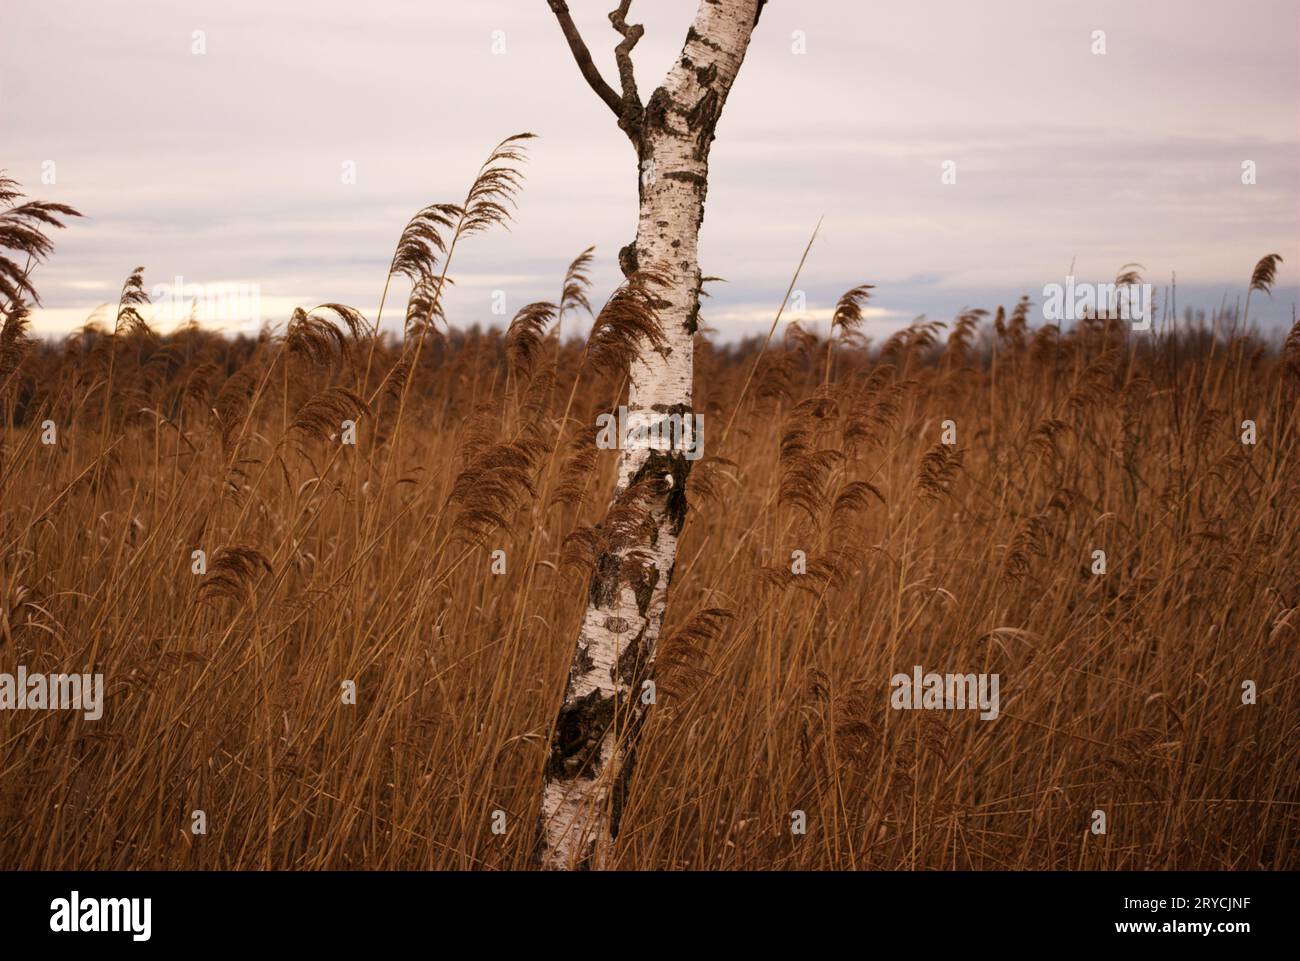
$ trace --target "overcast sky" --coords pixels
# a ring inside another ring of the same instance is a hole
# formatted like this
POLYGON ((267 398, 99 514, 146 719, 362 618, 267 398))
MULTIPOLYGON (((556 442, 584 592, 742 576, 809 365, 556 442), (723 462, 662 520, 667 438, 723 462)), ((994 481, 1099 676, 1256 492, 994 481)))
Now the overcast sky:
MULTIPOLYGON (((800 283, 812 317, 823 317, 841 291, 862 281, 876 284, 874 336, 922 314, 945 320, 963 306, 994 308, 1063 280, 1072 262, 1080 280, 1107 281, 1127 262, 1141 262, 1158 295, 1176 271, 1179 305, 1238 298, 1258 257, 1275 252, 1285 257, 1273 298, 1252 301, 1251 316, 1270 326, 1289 325, 1300 275, 1297 6, 1294 0, 770 0, 717 130, 701 249, 703 273, 723 277, 703 315, 725 337, 765 332, 813 226, 826 218, 800 283), (1256 184, 1241 183, 1246 160, 1256 163, 1256 184), (955 163, 956 183, 942 183, 944 162, 955 163), (1095 31, 1104 31, 1105 54, 1093 53, 1095 31)), ((79 325, 140 264, 153 284, 256 285, 264 318, 282 322, 293 306, 340 300, 374 314, 395 238, 411 212, 432 201, 458 201, 490 146, 515 131, 536 132, 514 227, 475 238, 456 253, 451 324, 493 323, 493 291, 503 291, 506 310, 557 296, 563 268, 584 246, 597 245, 596 299, 603 300, 617 279, 616 253, 636 229, 635 158, 613 117, 582 81, 544 0, 120 0, 16 0, 5 4, 0 40, 0 164, 34 196, 73 204, 87 216, 58 235, 56 254, 34 274, 44 305, 36 329, 53 334, 79 325)), ((631 19, 647 27, 634 59, 645 98, 680 50, 695 0, 637 0, 631 19)), ((614 81, 610 0, 569 0, 600 68, 614 81)), ((384 315, 396 322, 405 299, 399 294, 384 315)))

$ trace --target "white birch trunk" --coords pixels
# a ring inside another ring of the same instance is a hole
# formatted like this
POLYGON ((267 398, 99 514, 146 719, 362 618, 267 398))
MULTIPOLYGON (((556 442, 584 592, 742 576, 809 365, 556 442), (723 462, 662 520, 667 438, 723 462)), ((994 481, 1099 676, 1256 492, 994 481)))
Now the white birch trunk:
POLYGON ((547 763, 542 810, 542 866, 549 869, 602 868, 617 832, 638 732, 646 708, 644 684, 649 678, 686 509, 685 486, 691 463, 683 452, 694 438, 636 429, 677 414, 688 432, 692 430, 693 338, 697 321, 701 275, 697 260, 697 242, 706 193, 709 149, 718 117, 742 61, 762 3, 758 0, 702 0, 680 58, 650 99, 632 132, 640 158, 640 208, 634 255, 625 249, 623 269, 650 268, 668 275, 669 286, 656 291, 665 343, 659 350, 645 348, 629 370, 628 419, 613 500, 616 504, 632 482, 654 476, 662 479, 650 505, 655 531, 648 541, 599 559, 547 763))

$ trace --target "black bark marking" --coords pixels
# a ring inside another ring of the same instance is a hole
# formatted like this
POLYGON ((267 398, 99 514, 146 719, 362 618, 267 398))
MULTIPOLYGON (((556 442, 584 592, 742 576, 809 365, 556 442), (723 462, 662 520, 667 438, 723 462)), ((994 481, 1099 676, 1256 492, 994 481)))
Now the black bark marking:
POLYGON ((611 681, 623 683, 629 691, 632 698, 639 698, 639 686, 649 662, 649 652, 645 646, 644 639, 646 627, 644 623, 636 636, 623 650, 611 670, 611 681))
POLYGON ((688 334, 694 335, 698 332, 700 308, 698 293, 693 299, 691 308, 682 326, 688 334))
POLYGON ((620 248, 618 256, 620 269, 625 277, 630 277, 638 271, 638 259, 636 246, 636 242, 634 241, 620 248))
POLYGON ((683 452, 673 450, 667 451, 651 450, 644 464, 630 480, 630 486, 648 477, 662 478, 668 475, 672 480, 672 486, 667 489, 665 500, 665 513, 674 535, 680 534, 685 522, 688 509, 686 486, 692 465, 683 452))
POLYGON ((642 134, 643 138, 649 138, 653 132, 667 130, 667 116, 672 106, 671 97, 666 88, 661 86, 653 92, 644 109, 642 134))
POLYGON ((618 583, 619 561, 617 556, 609 552, 602 552, 598 557, 589 590, 589 602, 593 607, 606 608, 613 604, 618 594, 618 583))
POLYGON ((703 278, 701 273, 697 271, 698 279, 692 295, 692 305, 684 324, 684 330, 693 335, 698 332, 700 311, 700 301, 703 285, 703 278))
POLYGON ((604 694, 599 689, 562 706, 556 721, 547 768, 547 779, 569 780, 579 777, 594 779, 598 776, 600 767, 599 747, 614 718, 615 699, 604 694))
POLYGON ((687 38, 687 43, 695 42, 707 48, 720 51, 723 47, 719 43, 698 33, 693 25, 688 29, 687 38))
POLYGON ((654 590, 658 581, 658 570, 652 565, 643 565, 633 581, 632 586, 638 610, 642 618, 646 618, 646 613, 653 598, 654 590))
POLYGON ((591 671, 594 666, 594 661, 590 658, 589 645, 580 640, 575 651, 574 659, 570 671, 570 681, 575 681, 591 671))
POLYGON ((673 171, 664 174, 664 179, 678 180, 690 183, 702 189, 707 185, 707 179, 702 175, 688 171, 673 171))

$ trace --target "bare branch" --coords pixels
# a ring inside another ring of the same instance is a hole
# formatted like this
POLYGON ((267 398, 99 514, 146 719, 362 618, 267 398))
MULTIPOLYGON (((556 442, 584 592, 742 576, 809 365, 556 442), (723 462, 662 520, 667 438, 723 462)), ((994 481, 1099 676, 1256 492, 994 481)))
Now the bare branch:
POLYGON ((614 29, 624 38, 615 48, 615 55, 621 82, 624 108, 632 107, 639 111, 643 108, 638 94, 630 53, 645 32, 641 24, 627 25, 626 18, 633 0, 621 0, 619 7, 608 15, 614 29))
POLYGON ((575 60, 582 74, 592 89, 610 108, 621 121, 623 116, 624 102, 609 84, 604 80, 594 62, 570 14, 565 0, 547 0, 558 21, 575 60))

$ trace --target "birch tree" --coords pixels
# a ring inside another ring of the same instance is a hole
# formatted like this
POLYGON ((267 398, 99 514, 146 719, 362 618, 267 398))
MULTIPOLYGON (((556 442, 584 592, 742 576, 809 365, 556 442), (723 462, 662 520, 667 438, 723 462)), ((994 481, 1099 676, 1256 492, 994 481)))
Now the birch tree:
POLYGON ((552 734, 542 798, 541 863, 548 869, 602 868, 617 834, 641 722, 653 699, 652 664, 687 508, 685 486, 691 463, 686 454, 697 442, 692 408, 693 336, 697 327, 701 281, 696 249, 707 189, 709 153, 719 118, 766 0, 701 0, 678 60, 643 105, 630 58, 644 27, 627 22, 632 0, 622 0, 608 18, 621 39, 614 49, 619 91, 604 81, 563 0, 548 1, 584 79, 611 111, 636 151, 639 215, 635 240, 619 252, 620 267, 631 285, 645 273, 655 278, 649 289, 661 337, 645 338, 629 366, 627 411, 615 489, 606 527, 619 515, 635 535, 598 554, 563 700, 552 734), (668 418, 682 430, 655 429, 668 418))

